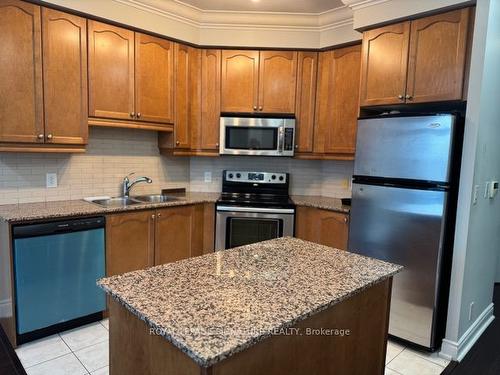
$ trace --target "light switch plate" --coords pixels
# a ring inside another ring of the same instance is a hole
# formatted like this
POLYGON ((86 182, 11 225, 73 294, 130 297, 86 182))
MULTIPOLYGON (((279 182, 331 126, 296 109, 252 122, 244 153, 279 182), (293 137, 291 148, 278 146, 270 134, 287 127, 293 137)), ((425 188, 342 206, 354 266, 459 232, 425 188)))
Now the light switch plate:
POLYGON ((58 184, 57 179, 57 174, 55 173, 47 173, 46 176, 46 187, 49 188, 56 188, 58 184))
POLYGON ((204 171, 204 182, 209 183, 213 182, 212 181, 212 173, 210 171, 206 171, 205 173, 204 171))

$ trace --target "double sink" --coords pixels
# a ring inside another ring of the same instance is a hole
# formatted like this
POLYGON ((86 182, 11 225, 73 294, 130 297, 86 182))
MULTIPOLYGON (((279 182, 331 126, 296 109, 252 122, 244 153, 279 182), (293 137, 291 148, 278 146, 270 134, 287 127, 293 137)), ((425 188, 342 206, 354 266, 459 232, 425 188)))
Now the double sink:
POLYGON ((149 204, 162 203, 179 200, 181 198, 171 196, 158 194, 152 195, 144 195, 129 197, 117 197, 91 200, 91 202, 106 208, 113 207, 123 207, 140 204, 149 204))

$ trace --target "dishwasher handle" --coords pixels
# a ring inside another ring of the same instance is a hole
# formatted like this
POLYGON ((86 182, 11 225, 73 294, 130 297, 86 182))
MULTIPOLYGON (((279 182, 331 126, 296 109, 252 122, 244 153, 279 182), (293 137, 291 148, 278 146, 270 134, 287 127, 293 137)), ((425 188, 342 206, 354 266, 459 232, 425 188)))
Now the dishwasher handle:
POLYGON ((48 222, 32 224, 18 225, 12 227, 12 236, 14 239, 57 234, 84 231, 94 229, 105 228, 105 221, 104 217, 92 217, 90 218, 86 218, 69 220, 48 222))

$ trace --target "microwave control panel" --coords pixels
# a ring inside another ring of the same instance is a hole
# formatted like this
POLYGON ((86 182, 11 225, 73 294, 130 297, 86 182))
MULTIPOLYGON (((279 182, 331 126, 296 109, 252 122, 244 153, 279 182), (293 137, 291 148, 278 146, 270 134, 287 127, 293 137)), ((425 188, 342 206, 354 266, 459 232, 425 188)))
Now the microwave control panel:
POLYGON ((292 151, 294 148, 294 129, 290 128, 285 128, 284 141, 284 151, 292 151))

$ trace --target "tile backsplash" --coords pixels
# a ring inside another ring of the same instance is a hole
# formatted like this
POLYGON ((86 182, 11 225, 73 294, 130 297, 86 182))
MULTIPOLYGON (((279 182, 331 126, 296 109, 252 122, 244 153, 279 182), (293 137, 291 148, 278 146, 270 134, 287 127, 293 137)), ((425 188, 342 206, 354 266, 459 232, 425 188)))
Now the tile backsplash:
POLYGON ((301 160, 288 158, 254 157, 226 157, 214 158, 192 157, 190 165, 190 191, 207 191, 216 192, 221 190, 222 178, 222 171, 226 169, 254 171, 283 172, 290 172, 290 193, 298 195, 320 195, 334 197, 351 197, 350 183, 353 172, 353 161, 331 161, 301 160), (205 182, 205 172, 211 172, 212 183, 205 182))
POLYGON ((5 204, 73 199, 103 195, 115 196, 121 194, 121 182, 124 176, 131 172, 152 178, 153 184, 140 184, 134 187, 134 193, 158 193, 162 188, 173 187, 184 187, 188 190, 195 191, 216 192, 221 190, 222 170, 229 169, 286 172, 291 174, 290 194, 320 195, 338 197, 351 196, 350 180, 353 172, 353 163, 337 161, 314 161, 285 158, 235 157, 165 157, 160 155, 157 145, 157 133, 148 131, 105 128, 90 128, 89 143, 85 154, 0 153, 0 204, 5 204), (46 173, 57 173, 58 186, 54 188, 46 188, 46 173), (205 172, 211 172, 211 182, 205 182, 205 172))
POLYGON ((153 184, 140 184, 133 188, 135 193, 158 192, 165 187, 189 187, 189 158, 167 158, 159 155, 156 132, 107 128, 90 128, 89 142, 86 154, 0 153, 0 204, 76 199, 89 196, 106 195, 115 196, 121 194, 121 182, 126 173, 135 172, 138 176, 145 175, 153 179, 153 184), (46 188, 46 174, 50 172, 57 173, 58 183, 57 188, 46 188))

